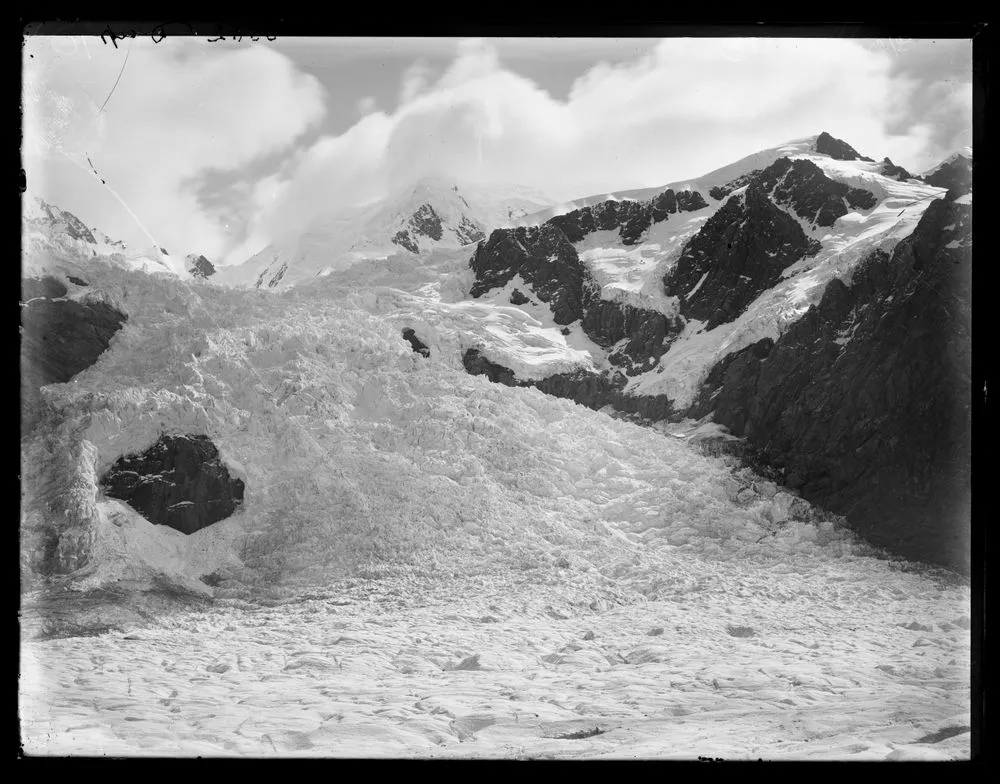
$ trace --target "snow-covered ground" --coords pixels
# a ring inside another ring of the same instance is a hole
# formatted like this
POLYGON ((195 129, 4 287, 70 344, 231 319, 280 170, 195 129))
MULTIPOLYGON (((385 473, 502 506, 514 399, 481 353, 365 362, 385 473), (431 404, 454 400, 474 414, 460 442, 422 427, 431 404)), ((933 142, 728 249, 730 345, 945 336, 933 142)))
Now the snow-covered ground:
POLYGON ((369 579, 317 589, 272 606, 223 601, 207 612, 168 617, 135 631, 27 644, 22 648, 21 721, 26 753, 55 755, 256 756, 634 759, 720 757, 727 759, 938 760, 969 758, 967 595, 868 559, 792 558, 782 566, 770 559, 725 560, 672 550, 654 536, 633 547, 633 563, 622 566, 614 595, 589 601, 605 581, 576 567, 444 576, 429 586, 409 577, 369 579))
MULTIPOLYGON (((661 430, 640 427, 529 389, 503 387, 462 371, 461 350, 479 344, 523 358, 552 366, 582 347, 556 330, 543 306, 467 301, 467 258, 457 251, 410 263, 397 258, 345 270, 281 293, 240 290, 86 263, 78 271, 130 317, 99 362, 67 383, 44 388, 52 409, 22 446, 22 527, 29 532, 60 507, 94 535, 94 561, 75 576, 78 588, 152 587, 159 580, 216 598, 210 609, 166 615, 95 636, 54 639, 23 635, 19 708, 23 745, 28 754, 466 757, 651 757, 951 759, 969 756, 969 588, 873 554, 808 504, 661 430), (163 432, 205 433, 246 488, 245 504, 233 517, 188 537, 148 523, 98 490, 97 479, 120 455, 148 447, 163 432), (409 325, 432 348, 429 360, 413 352, 400 334, 409 325), (199 579, 213 573, 226 578, 214 588, 199 579)), ((25 632, 45 623, 27 613, 25 632)))
POLYGON ((304 227, 296 227, 242 263, 218 268, 215 281, 234 286, 285 287, 343 270, 353 265, 398 255, 413 260, 413 255, 392 240, 399 231, 409 231, 422 257, 439 250, 446 251, 469 245, 468 231, 476 229, 487 236, 493 229, 512 224, 515 220, 552 202, 545 194, 526 187, 498 185, 488 186, 433 177, 425 177, 388 198, 368 205, 341 209, 320 216, 304 227), (441 236, 437 239, 413 231, 410 218, 425 205, 430 205, 441 221, 441 236))

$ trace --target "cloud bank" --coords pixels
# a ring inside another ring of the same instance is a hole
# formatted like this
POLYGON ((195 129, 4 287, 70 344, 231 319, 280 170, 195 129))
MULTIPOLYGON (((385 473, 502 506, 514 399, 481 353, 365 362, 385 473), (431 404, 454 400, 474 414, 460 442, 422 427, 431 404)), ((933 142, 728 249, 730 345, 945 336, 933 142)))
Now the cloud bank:
MULTIPOLYGON (((295 147, 291 146, 323 116, 323 88, 311 77, 298 72, 289 59, 263 48, 214 55, 197 48, 167 55, 144 47, 140 63, 130 63, 102 121, 64 130, 78 147, 96 147, 106 169, 150 215, 161 208, 157 226, 186 247, 213 248, 229 262, 241 261, 283 233, 294 233, 322 212, 379 198, 425 174, 444 174, 466 181, 517 183, 539 188, 558 200, 629 187, 653 186, 698 175, 766 146, 826 130, 873 157, 887 156, 919 172, 971 140, 971 44, 961 41, 944 55, 925 41, 897 51, 840 39, 747 39, 666 39, 649 52, 628 62, 598 62, 578 78, 563 100, 504 64, 494 44, 476 40, 456 42, 451 64, 434 79, 426 61, 417 58, 402 75, 395 109, 380 109, 373 100, 361 102, 357 123, 341 135, 321 135, 295 147), (284 150, 266 175, 237 177, 227 190, 228 210, 250 229, 237 237, 225 233, 222 207, 208 212, 198 198, 198 180, 210 169, 231 170, 284 150)), ((88 100, 77 92, 70 108, 60 102, 65 91, 43 100, 45 121, 58 129, 60 118, 85 116, 88 100)), ((103 63, 99 82, 110 86, 121 61, 103 63)))

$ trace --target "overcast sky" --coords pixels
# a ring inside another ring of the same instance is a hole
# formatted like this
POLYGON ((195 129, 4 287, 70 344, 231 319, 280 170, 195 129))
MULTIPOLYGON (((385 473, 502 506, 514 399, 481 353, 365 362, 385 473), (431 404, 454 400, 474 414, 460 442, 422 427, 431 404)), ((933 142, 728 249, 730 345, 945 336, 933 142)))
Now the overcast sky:
POLYGON ((269 43, 210 41, 203 37, 138 38, 110 43, 79 37, 27 37, 24 48, 23 160, 30 191, 137 248, 158 244, 172 253, 200 252, 217 262, 242 262, 282 231, 293 231, 323 211, 379 198, 426 173, 443 174, 469 181, 524 184, 562 199, 695 177, 757 150, 825 130, 875 159, 888 156, 911 171, 921 172, 971 142, 971 41, 743 38, 601 39, 282 39, 269 43))

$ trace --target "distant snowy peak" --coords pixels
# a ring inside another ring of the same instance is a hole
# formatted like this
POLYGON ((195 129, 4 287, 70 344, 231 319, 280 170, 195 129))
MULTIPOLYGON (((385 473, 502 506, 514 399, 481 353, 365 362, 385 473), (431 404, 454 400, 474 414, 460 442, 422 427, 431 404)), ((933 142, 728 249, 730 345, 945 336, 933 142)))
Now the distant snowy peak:
POLYGON ((971 148, 964 148, 963 152, 957 152, 953 154, 925 174, 923 178, 927 184, 937 187, 945 188, 957 195, 963 195, 969 193, 972 188, 972 171, 973 165, 971 148))
POLYGON ((335 212, 316 219, 303 231, 276 241, 242 264, 220 268, 215 280, 231 285, 261 288, 275 288, 294 285, 368 259, 386 258, 395 255, 425 256, 438 249, 453 250, 482 241, 493 228, 510 225, 524 215, 552 204, 553 200, 537 191, 518 186, 488 186, 457 182, 438 177, 424 177, 385 200, 363 207, 335 212))
POLYGON ((188 278, 184 264, 170 256, 163 248, 155 246, 136 252, 119 240, 115 240, 96 228, 90 228, 74 214, 50 204, 39 197, 26 195, 22 202, 22 254, 26 269, 43 269, 53 263, 64 262, 79 263, 94 260, 122 268, 144 271, 149 273, 162 272, 188 278))

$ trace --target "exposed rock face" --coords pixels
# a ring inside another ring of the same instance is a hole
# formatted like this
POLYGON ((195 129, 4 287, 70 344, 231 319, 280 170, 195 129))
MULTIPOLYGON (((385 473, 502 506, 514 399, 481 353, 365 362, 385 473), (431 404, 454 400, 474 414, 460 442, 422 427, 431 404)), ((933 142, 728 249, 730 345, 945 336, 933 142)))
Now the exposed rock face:
POLYGON ((509 300, 512 304, 516 305, 520 305, 528 303, 531 300, 518 289, 516 289, 510 294, 509 300))
POLYGON ((913 178, 913 175, 908 172, 905 168, 895 165, 887 156, 882 160, 881 173, 885 176, 892 177, 901 181, 905 181, 913 178))
POLYGON ((187 259, 187 269, 195 277, 207 278, 215 274, 215 267, 205 256, 191 254, 187 259))
POLYGON ((831 225, 839 218, 848 213, 849 209, 870 209, 876 205, 878 199, 869 191, 848 186, 827 177, 820 168, 810 161, 802 159, 791 160, 787 157, 780 159, 762 171, 756 180, 764 191, 769 193, 776 203, 790 207, 800 218, 814 225, 826 227, 831 225))
POLYGON ((731 192, 747 185, 751 182, 759 178, 763 170, 758 169, 739 176, 723 186, 716 186, 710 189, 709 193, 712 198, 718 201, 725 199, 731 192))
POLYGON ((463 215, 459 224, 455 229, 456 236, 461 243, 465 245, 481 241, 486 237, 481 227, 475 222, 463 215))
POLYGON ((411 328, 407 328, 402 331, 402 335, 405 340, 409 342, 414 352, 419 353, 426 358, 430 356, 430 348, 425 344, 416 336, 415 331, 411 328))
POLYGON ((652 367, 666 351, 675 337, 683 330, 683 321, 679 318, 671 318, 659 312, 635 307, 619 302, 601 299, 597 287, 585 287, 582 327, 589 337, 604 348, 609 348, 623 341, 628 341, 608 357, 612 364, 623 368, 627 375, 634 375, 652 367))
POLYGON ((570 242, 581 242, 588 234, 598 231, 618 230, 624 245, 635 245, 652 225, 668 219, 669 215, 682 211, 694 211, 708 206, 699 192, 686 191, 676 193, 671 189, 667 189, 648 202, 608 200, 595 205, 584 207, 550 219, 547 223, 556 226, 562 230, 570 242))
POLYGON ((928 185, 949 189, 949 196, 953 198, 970 193, 972 189, 972 161, 965 156, 957 155, 951 160, 945 163, 930 175, 924 178, 928 185))
POLYGON ((876 251, 855 271, 851 288, 833 280, 820 301, 773 344, 765 340, 731 357, 714 369, 689 414, 698 417, 714 409, 714 419, 749 441, 769 464, 784 469, 787 484, 799 488, 805 498, 846 517, 850 525, 869 540, 904 556, 969 570, 971 339, 971 206, 940 199, 928 208, 912 236, 900 242, 890 257, 876 251))
POLYGON ((63 230, 73 239, 81 240, 93 244, 98 243, 93 234, 81 220, 71 213, 59 210, 40 199, 38 201, 51 223, 56 224, 61 222, 63 230))
POLYGON ((872 162, 872 159, 861 155, 855 149, 845 142, 832 136, 824 131, 817 138, 815 147, 817 153, 826 154, 837 160, 860 160, 872 162))
POLYGON ((425 236, 436 241, 440 241, 443 235, 443 228, 441 219, 430 204, 423 204, 414 213, 409 220, 409 224, 416 234, 425 236))
POLYGON ((476 349, 469 349, 462 356, 463 365, 471 375, 486 375, 490 381, 508 386, 527 385, 517 380, 514 371, 489 360, 476 349))
POLYGON ((502 287, 517 274, 532 287, 537 297, 551 306, 556 323, 568 324, 582 317, 582 291, 586 270, 575 249, 562 231, 550 222, 537 227, 523 227, 494 230, 487 241, 479 244, 469 263, 477 276, 470 293, 472 297, 478 297, 494 288, 502 287))
POLYGON ((80 287, 86 287, 90 284, 80 278, 70 275, 66 278, 73 284, 80 287))
POLYGON ((760 183, 754 181, 741 196, 733 196, 711 217, 685 247, 677 263, 663 279, 666 293, 682 298, 681 313, 688 318, 706 321, 708 330, 736 318, 760 293, 774 285, 785 268, 802 257, 820 251, 819 243, 807 237, 798 222, 769 201, 760 183))
POLYGON ((611 375, 582 371, 553 375, 540 380, 519 380, 511 369, 488 360, 477 349, 469 349, 463 356, 463 364, 471 375, 485 375, 493 382, 508 386, 533 387, 552 396, 566 398, 592 409, 597 410, 609 405, 622 412, 637 415, 652 421, 664 419, 676 414, 667 396, 627 396, 623 391, 625 380, 620 374, 611 375))
POLYGON ((113 336, 127 319, 124 314, 104 302, 82 302, 58 299, 67 293, 66 286, 53 278, 23 281, 21 312, 21 404, 22 428, 32 428, 37 414, 41 386, 53 383, 64 383, 94 363, 108 347, 113 336))
POLYGON ((419 252, 419 247, 406 230, 399 230, 392 238, 392 242, 415 254, 419 252))
POLYGON ((151 523, 169 526, 186 534, 191 534, 231 515, 241 503, 244 495, 244 482, 232 477, 219 459, 218 450, 207 436, 199 435, 163 436, 151 447, 141 454, 121 457, 100 480, 108 496, 124 500, 151 523))

